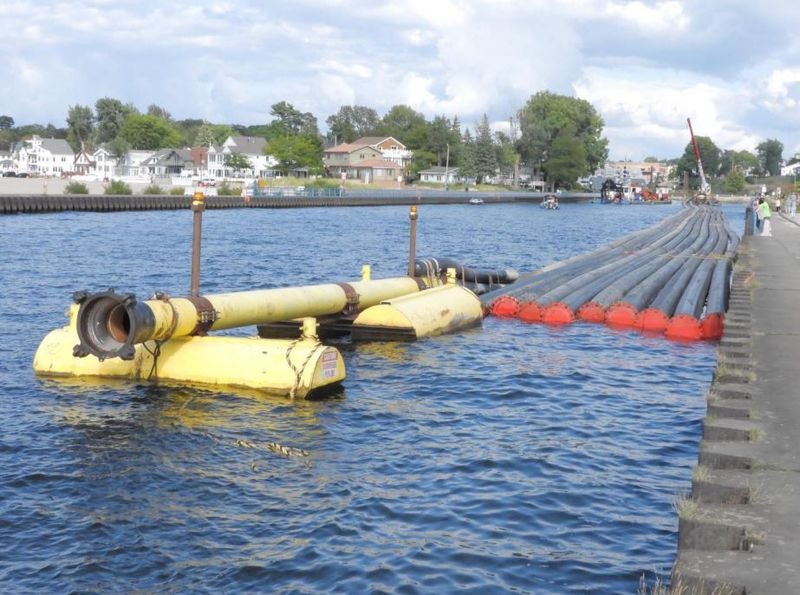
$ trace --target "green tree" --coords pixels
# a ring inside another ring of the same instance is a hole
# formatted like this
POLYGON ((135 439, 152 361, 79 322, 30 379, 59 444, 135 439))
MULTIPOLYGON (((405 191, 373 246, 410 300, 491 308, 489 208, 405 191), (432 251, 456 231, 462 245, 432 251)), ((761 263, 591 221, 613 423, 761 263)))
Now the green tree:
POLYGON ((152 104, 148 106, 146 114, 165 120, 169 122, 173 119, 169 111, 155 104, 152 104))
POLYGON ((729 150, 724 150, 721 155, 719 173, 720 176, 725 176, 730 173, 733 169, 738 169, 744 173, 757 169, 759 165, 758 157, 754 154, 745 150, 741 151, 729 150))
MULTIPOLYGON (((695 137, 700 153, 704 172, 707 178, 716 177, 719 172, 721 157, 721 151, 713 142, 709 137, 702 136, 695 137)), ((683 155, 678 159, 675 170, 675 174, 678 180, 682 179, 684 172, 688 173, 694 188, 699 188, 700 183, 697 162, 691 142, 686 145, 683 155)))
POLYGON ((415 175, 435 164, 436 160, 436 155, 428 151, 422 150, 414 152, 408 168, 410 174, 415 175))
POLYGON ((131 148, 130 144, 124 139, 120 137, 116 137, 105 145, 109 152, 118 162, 123 159, 131 148))
POLYGON ((322 155, 321 146, 305 136, 299 135, 289 135, 273 138, 265 148, 265 153, 274 157, 279 163, 279 168, 284 175, 288 174, 290 170, 301 168, 308 168, 311 173, 318 173, 322 171, 322 155))
POLYGON ((779 141, 775 139, 768 139, 758 144, 756 148, 760 166, 764 172, 768 172, 771 175, 776 176, 780 174, 780 164, 782 160, 783 144, 779 141))
POLYGON ((140 115, 136 114, 128 117, 118 135, 130 144, 132 148, 137 149, 152 150, 169 147, 175 147, 179 145, 181 138, 180 134, 168 123, 157 117, 149 115, 140 115))
POLYGON ((656 157, 652 156, 649 156, 644 159, 645 164, 646 163, 658 163, 659 161, 660 160, 656 157))
POLYGON ((204 123, 198 128, 193 145, 197 146, 206 147, 216 144, 217 142, 213 129, 209 124, 204 123))
POLYGON ((376 132, 380 135, 394 137, 412 150, 422 149, 427 141, 427 124, 424 115, 405 105, 395 105, 384 115, 376 132))
POLYGON ((299 135, 303 135, 311 138, 319 136, 319 132, 316 117, 312 114, 308 112, 303 113, 287 102, 282 101, 272 105, 270 114, 276 118, 268 125, 268 133, 267 140, 280 136, 299 135))
POLYGON ((560 132, 553 142, 547 158, 543 164, 543 169, 549 181, 556 187, 568 187, 586 172, 587 162, 586 147, 568 126, 560 132))
POLYGON ((14 119, 7 115, 2 115, 0 118, 0 130, 10 130, 14 125, 14 119))
POLYGON ((225 156, 225 165, 233 169, 235 173, 239 173, 242 170, 247 170, 252 168, 252 165, 246 156, 245 156, 240 153, 235 152, 225 156))
POLYGON ((98 99, 95 103, 96 139, 96 144, 99 145, 110 141, 117 137, 123 125, 128 117, 138 112, 134 106, 130 104, 124 104, 120 101, 116 99, 105 97, 107 98, 98 99))
POLYGON ((91 141, 94 130, 93 115, 92 109, 88 106, 75 105, 69 107, 67 122, 68 127, 67 140, 73 150, 77 152, 82 148, 91 149, 91 141))
POLYGON ((730 193, 735 194, 739 194, 743 192, 746 186, 746 180, 742 170, 735 168, 730 170, 725 179, 724 188, 730 193))
POLYGON ((352 106, 341 106, 337 113, 330 116, 325 120, 329 130, 329 136, 332 136, 336 143, 349 143, 361 137, 373 135, 378 128, 379 120, 378 114, 374 109, 363 106, 354 105, 352 106))
POLYGON ((475 162, 477 178, 479 184, 487 177, 493 176, 497 169, 497 158, 491 128, 488 120, 488 116, 485 113, 480 123, 476 126, 475 147, 475 162))
POLYGON ((533 167, 548 160, 555 139, 561 137, 568 132, 583 146, 585 155, 583 166, 577 177, 590 174, 606 161, 608 156, 608 140, 601 136, 604 122, 593 106, 585 100, 559 95, 544 91, 534 95, 518 113, 521 135, 517 145, 518 150, 523 159, 533 167))
POLYGON ((500 168, 507 172, 515 169, 517 165, 519 156, 517 154, 515 146, 510 137, 501 131, 495 132, 495 141, 494 145, 495 149, 497 163, 500 168))
POLYGON ((464 131, 459 162, 459 176, 467 180, 477 178, 476 151, 475 143, 469 130, 464 131))

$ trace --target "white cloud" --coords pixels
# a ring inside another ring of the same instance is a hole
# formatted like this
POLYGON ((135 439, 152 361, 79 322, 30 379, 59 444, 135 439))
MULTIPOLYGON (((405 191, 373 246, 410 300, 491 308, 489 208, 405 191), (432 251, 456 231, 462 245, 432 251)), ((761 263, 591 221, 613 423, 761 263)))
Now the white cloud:
POLYGON ((794 26, 800 19, 800 2, 773 0, 766 6, 746 0, 708 0, 702 3, 679 0, 422 0, 363 2, 359 0, 301 0, 266 5, 245 0, 206 0, 179 6, 148 0, 38 0, 34 11, 28 1, 6 0, 3 7, 4 42, 0 48, 0 78, 8 90, 1 109, 17 121, 63 124, 69 105, 94 103, 95 99, 109 95, 145 108, 152 103, 162 105, 178 118, 200 117, 220 122, 248 124, 268 122, 270 105, 283 100, 315 114, 321 124, 342 105, 357 103, 384 112, 400 102, 428 115, 457 115, 463 124, 470 127, 486 113, 492 122, 504 122, 536 92, 574 93, 594 104, 606 121, 612 155, 639 158, 653 154, 667 158, 681 153, 689 137, 684 118, 690 115, 699 135, 709 136, 721 148, 752 148, 764 138, 779 138, 790 151, 800 146, 800 39, 794 26))

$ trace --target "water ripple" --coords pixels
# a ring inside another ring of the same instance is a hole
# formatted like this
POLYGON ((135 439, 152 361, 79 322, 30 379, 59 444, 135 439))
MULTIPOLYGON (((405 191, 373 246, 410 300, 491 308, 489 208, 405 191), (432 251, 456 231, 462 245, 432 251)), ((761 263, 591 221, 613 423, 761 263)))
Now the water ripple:
MULTIPOLYGON (((486 593, 635 592, 641 574, 668 569, 674 555, 677 523, 671 501, 689 488, 714 356, 714 345, 687 345, 581 323, 558 329, 494 319, 464 333, 407 344, 340 345, 349 372, 345 390, 334 399, 293 403, 267 396, 143 383, 38 380, 31 373, 32 356, 43 334, 62 323, 72 290, 113 286, 145 296, 158 288, 179 296, 187 290, 190 219, 188 212, 60 214, 3 218, 3 333, 0 337, 0 582, 3 592, 283 592, 486 593), (119 229, 147 228, 148 235, 120 239, 119 229), (272 442, 287 447, 288 455, 268 447, 272 442)), ((405 270, 407 208, 211 211, 206 216, 203 286, 209 292, 357 279, 361 265, 372 260, 374 277, 395 276, 405 270), (358 238, 357 249, 340 249, 346 237, 358 238)), ((566 205, 555 215, 524 205, 422 207, 417 248, 420 254, 453 256, 470 265, 528 270, 596 247, 610 239, 653 223, 676 207, 613 209, 596 205, 566 205)))

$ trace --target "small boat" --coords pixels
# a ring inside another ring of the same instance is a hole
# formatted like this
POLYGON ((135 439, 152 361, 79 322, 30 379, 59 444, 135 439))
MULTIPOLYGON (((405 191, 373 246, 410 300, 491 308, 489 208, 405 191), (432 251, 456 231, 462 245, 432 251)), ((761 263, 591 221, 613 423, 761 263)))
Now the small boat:
POLYGON ((474 197, 476 198, 470 198, 468 202, 470 203, 468 204, 477 204, 475 205, 483 204, 484 202, 482 198, 474 197))
POLYGON ((540 204, 540 208, 555 210, 559 209, 559 205, 557 197, 552 195, 545 196, 540 204))

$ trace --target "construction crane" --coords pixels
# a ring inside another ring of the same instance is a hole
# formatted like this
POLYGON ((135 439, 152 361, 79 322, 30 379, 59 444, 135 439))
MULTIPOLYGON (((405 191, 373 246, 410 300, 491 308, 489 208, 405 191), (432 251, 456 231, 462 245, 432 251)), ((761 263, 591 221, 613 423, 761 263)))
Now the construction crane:
MULTIPOLYGON (((704 195, 702 198, 705 199, 709 197, 711 189, 710 185, 707 181, 704 172, 699 147, 693 132, 690 118, 687 117, 687 121, 690 133, 692 146, 697 163, 697 168, 700 179, 700 189, 698 194, 704 195)), ((699 199, 702 197, 698 196, 697 198, 699 199)))

